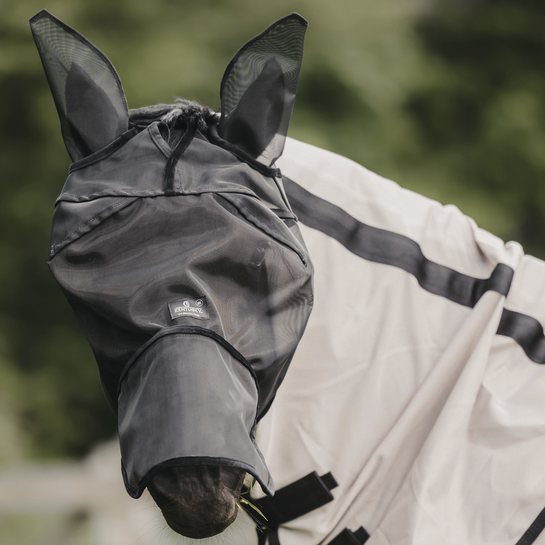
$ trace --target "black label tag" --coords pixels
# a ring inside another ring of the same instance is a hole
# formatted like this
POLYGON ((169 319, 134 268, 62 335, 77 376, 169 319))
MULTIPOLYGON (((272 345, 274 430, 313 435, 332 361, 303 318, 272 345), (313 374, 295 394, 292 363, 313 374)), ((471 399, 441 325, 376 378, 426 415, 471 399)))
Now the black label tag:
POLYGON ((192 298, 189 297, 176 300, 168 303, 169 308, 172 320, 173 319, 187 316, 201 320, 209 320, 209 311, 208 313, 206 298, 204 297, 192 298))

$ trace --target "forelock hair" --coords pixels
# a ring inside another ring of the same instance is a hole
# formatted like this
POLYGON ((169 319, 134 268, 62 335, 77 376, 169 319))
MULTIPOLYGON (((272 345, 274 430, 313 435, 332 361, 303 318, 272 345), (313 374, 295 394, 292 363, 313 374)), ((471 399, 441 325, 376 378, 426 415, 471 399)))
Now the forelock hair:
POLYGON ((207 132, 210 126, 217 123, 219 119, 219 114, 210 109, 195 102, 178 98, 174 104, 161 104, 130 110, 129 115, 129 121, 134 126, 145 127, 155 122, 161 122, 160 128, 165 134, 163 135, 169 144, 174 147, 181 137, 189 124, 194 124, 199 131, 203 133, 207 132))

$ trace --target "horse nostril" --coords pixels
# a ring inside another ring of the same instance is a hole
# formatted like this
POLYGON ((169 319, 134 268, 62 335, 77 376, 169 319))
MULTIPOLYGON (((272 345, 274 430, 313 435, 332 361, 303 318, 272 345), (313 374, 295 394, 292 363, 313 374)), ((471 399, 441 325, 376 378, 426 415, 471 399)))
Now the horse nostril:
POLYGON ((238 509, 236 503, 240 494, 245 475, 245 471, 235 468, 216 466, 183 466, 178 468, 166 469, 155 475, 148 485, 148 490, 161 510, 168 525, 176 532, 191 538, 201 538, 213 536, 225 530, 236 518, 238 509))

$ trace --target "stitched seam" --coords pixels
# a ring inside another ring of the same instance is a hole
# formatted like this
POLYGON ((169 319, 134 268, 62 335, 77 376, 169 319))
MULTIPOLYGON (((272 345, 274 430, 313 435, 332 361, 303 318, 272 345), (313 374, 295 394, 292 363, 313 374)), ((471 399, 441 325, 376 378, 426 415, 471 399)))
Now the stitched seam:
POLYGON ((57 249, 62 246, 66 245, 66 243, 71 241, 80 231, 94 222, 101 219, 105 214, 116 209, 128 201, 130 198, 129 196, 121 201, 110 206, 100 212, 79 226, 75 229, 69 234, 60 242, 51 246, 51 254, 56 253, 57 249))

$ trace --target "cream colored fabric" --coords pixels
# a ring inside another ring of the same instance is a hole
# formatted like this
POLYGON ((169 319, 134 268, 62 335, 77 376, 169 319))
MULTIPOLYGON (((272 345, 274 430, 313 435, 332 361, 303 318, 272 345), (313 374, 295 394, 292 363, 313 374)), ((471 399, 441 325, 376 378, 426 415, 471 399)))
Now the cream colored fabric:
MULTIPOLYGON (((364 223, 407 236, 418 243, 428 259, 474 277, 487 278, 498 262, 507 264, 517 271, 507 300, 497 292, 488 291, 472 310, 423 290, 412 275, 396 267, 369 262, 349 252, 334 239, 302 225, 302 231, 315 267, 315 308, 290 369, 270 412, 258 426, 258 440, 278 489, 315 470, 321 475, 331 471, 339 484, 333 502, 280 528, 281 545, 325 545, 346 527, 354 531, 362 525, 371 535, 367 545, 514 545, 545 505, 545 367, 530 361, 514 340, 495 334, 504 306, 545 322, 545 262, 524 255, 518 243, 505 243, 478 227, 453 206, 444 206, 408 191, 339 156, 289 139, 279 165, 284 174, 312 193, 332 203, 364 223)), ((535 543, 545 543, 543 534, 535 543)))

